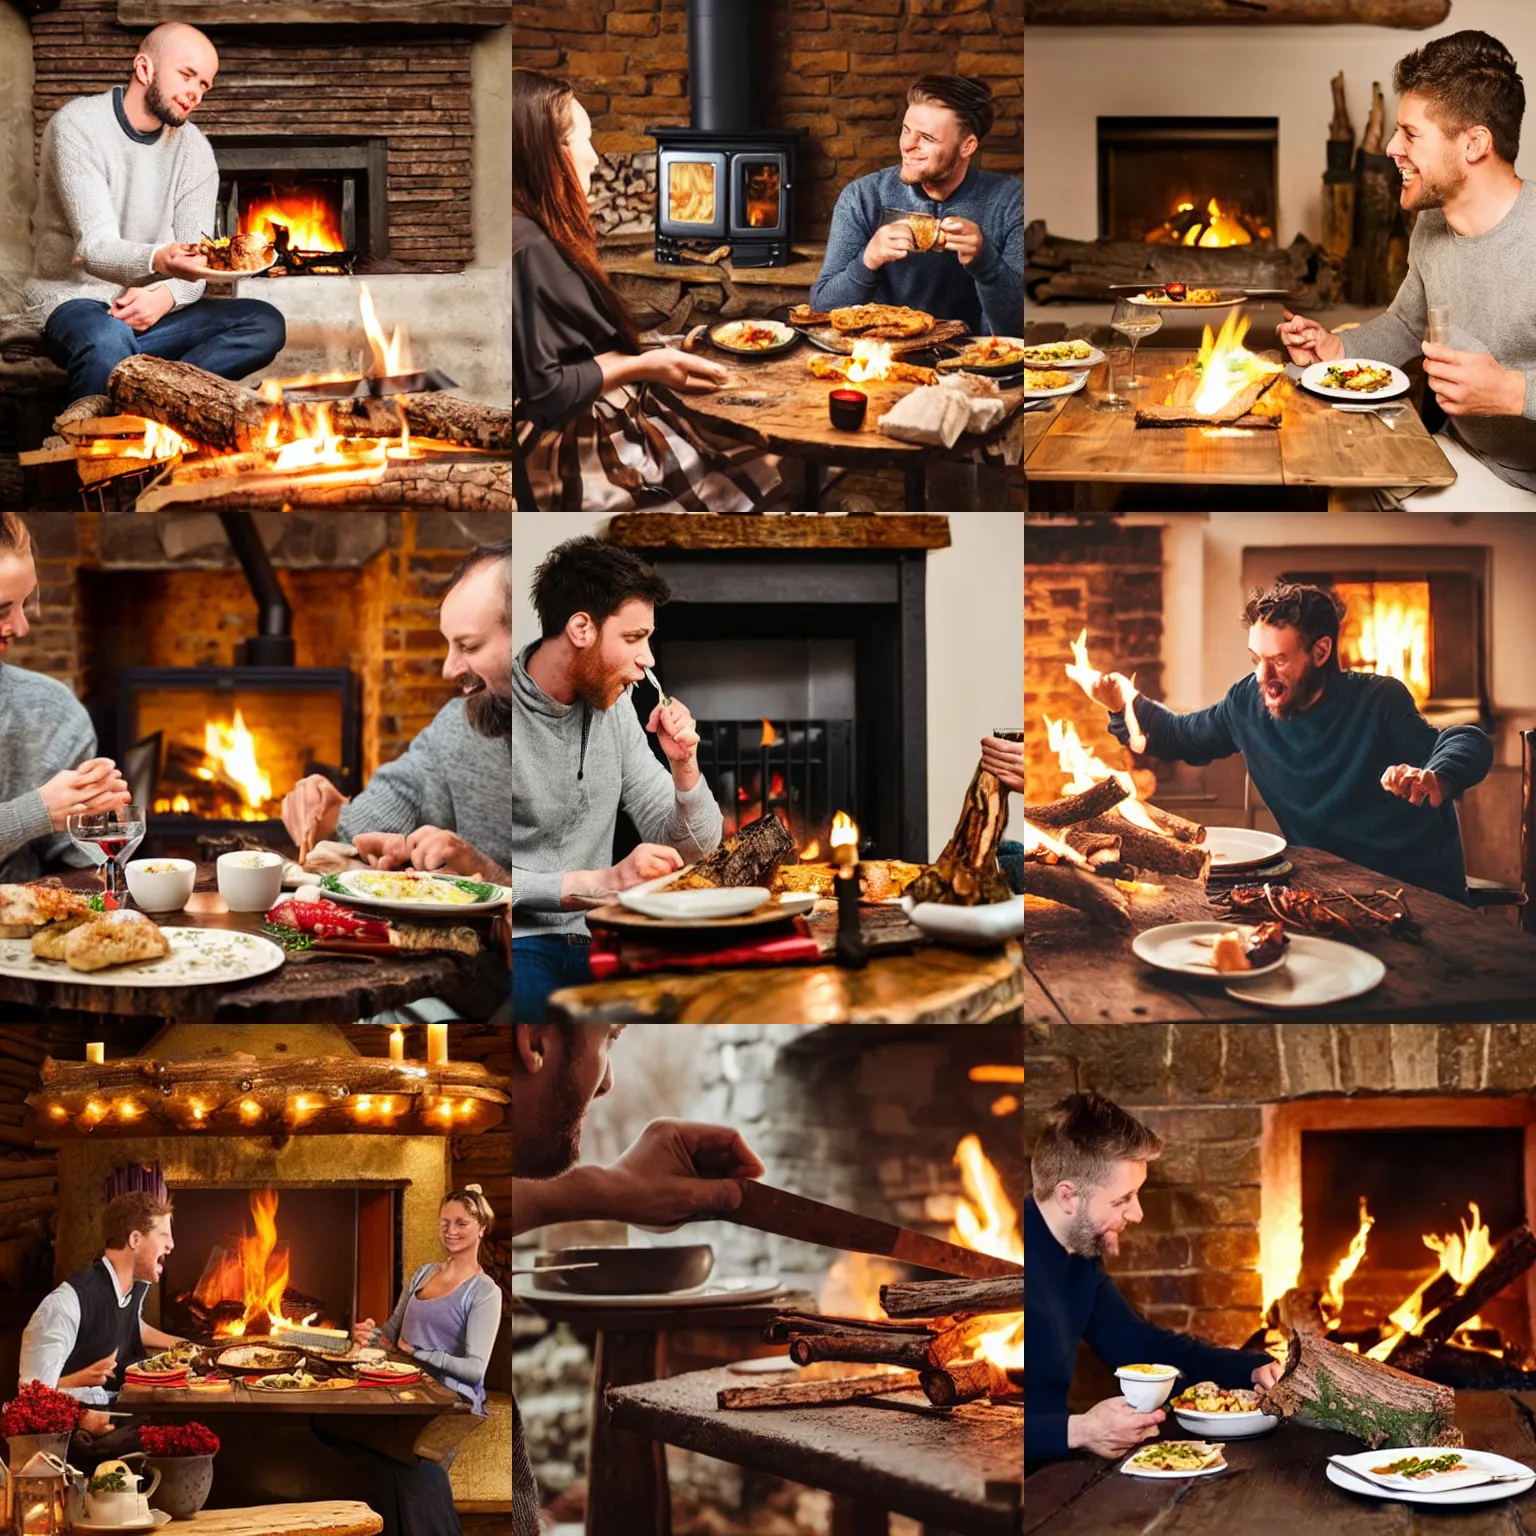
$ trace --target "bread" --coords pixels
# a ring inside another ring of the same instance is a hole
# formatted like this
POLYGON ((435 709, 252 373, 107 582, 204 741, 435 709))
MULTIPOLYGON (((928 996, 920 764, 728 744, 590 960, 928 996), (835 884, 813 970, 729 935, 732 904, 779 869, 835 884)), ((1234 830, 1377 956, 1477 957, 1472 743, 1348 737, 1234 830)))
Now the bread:
POLYGON ((0 884, 0 938, 29 938, 35 930, 55 920, 91 911, 89 895, 49 883, 31 884, 0 884))
POLYGON ((935 248, 943 249, 944 241, 939 219, 933 215, 922 213, 909 213, 905 219, 912 232, 915 246, 918 251, 925 252, 935 248))
POLYGON ((1217 936, 1212 944, 1211 951, 1212 966, 1217 972, 1224 973, 1248 971, 1251 967, 1242 935, 1234 930, 1217 936))
POLYGON ((106 914, 90 913, 75 915, 53 922, 34 932, 31 937, 31 948, 34 955, 51 960, 61 960, 65 958, 64 947, 67 936, 84 923, 98 920, 106 914))
POLYGON ((788 312, 788 321, 793 325, 819 325, 828 323, 829 317, 827 312, 817 310, 807 304, 791 306, 788 312))
POLYGON ((1000 397, 1001 391, 996 379, 987 376, 965 373, 946 375, 940 382, 944 387, 961 391, 971 398, 988 397, 1000 397))
POLYGON ((863 332, 870 335, 894 338, 907 338, 922 335, 934 327, 934 317, 930 314, 904 306, 865 304, 832 309, 829 316, 830 324, 840 333, 863 332))
POLYGON ((170 953, 169 942, 158 925, 148 918, 134 911, 122 910, 103 915, 99 921, 82 924, 64 939, 63 958, 71 969, 82 972, 91 972, 111 967, 160 958, 170 953))
POLYGON ((877 419, 880 430, 888 436, 903 441, 951 449, 969 424, 970 410, 968 398, 959 392, 933 387, 913 390, 877 419))
MULTIPOLYGON (((897 860, 864 860, 859 866, 861 900, 881 901, 900 894, 922 873, 924 866, 897 860)), ((835 870, 830 863, 803 863, 779 866, 770 888, 776 893, 813 892, 822 897, 831 897, 834 893, 835 870)))

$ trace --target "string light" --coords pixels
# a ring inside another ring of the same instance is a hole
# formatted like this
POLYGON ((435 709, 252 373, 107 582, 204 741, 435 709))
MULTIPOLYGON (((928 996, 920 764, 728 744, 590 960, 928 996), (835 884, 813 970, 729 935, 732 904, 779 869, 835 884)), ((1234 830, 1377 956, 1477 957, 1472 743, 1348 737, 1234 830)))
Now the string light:
POLYGON ((262 1112, 261 1106, 254 1100, 247 1098, 240 1103, 239 1112, 242 1118, 248 1122, 261 1118, 262 1112))

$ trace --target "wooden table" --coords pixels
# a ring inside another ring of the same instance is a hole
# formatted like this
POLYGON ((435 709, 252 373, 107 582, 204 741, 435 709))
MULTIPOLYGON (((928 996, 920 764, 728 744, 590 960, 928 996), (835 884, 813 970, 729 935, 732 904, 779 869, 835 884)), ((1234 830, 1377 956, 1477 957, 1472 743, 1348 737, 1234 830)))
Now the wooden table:
MULTIPOLYGON (((476 962, 458 954, 413 954, 367 959, 304 952, 289 955, 281 968, 252 980, 225 984, 155 987, 90 985, 78 982, 0 976, 0 1005, 13 1004, 27 1009, 148 1018, 252 1022, 336 1021, 349 1022, 430 996, 442 996, 451 1002, 466 997, 475 982, 476 962)), ((215 865, 199 864, 196 886, 185 911, 154 916, 163 926, 217 929, 260 934, 264 913, 231 913, 217 891, 215 865)), ((72 871, 59 878, 72 889, 99 891, 101 878, 95 871, 72 871)), ((489 924, 485 919, 464 918, 489 942, 489 924)), ((61 966, 62 977, 73 975, 61 966)))
POLYGON ((710 358, 731 367, 736 377, 734 383, 714 394, 683 394, 652 385, 667 401, 699 424, 774 452, 802 458, 806 464, 805 510, 819 509, 823 467, 829 463, 868 469, 893 467, 905 471, 907 511, 926 511, 926 469, 931 463, 978 461, 996 446, 1004 462, 1017 463, 1022 449, 1022 388, 1001 393, 1007 409, 1001 422, 986 433, 963 434, 952 449, 929 447, 888 437, 878 429, 878 418, 919 385, 886 380, 847 386, 842 380, 818 378, 807 373, 808 358, 822 354, 806 344, 772 359, 745 359, 711 351, 710 358), (855 387, 869 395, 865 421, 857 432, 839 430, 830 424, 827 397, 831 389, 855 387))
MULTIPOLYGON (((1018 1500, 1023 1451, 1023 1411, 1019 1408, 971 1404, 948 1410, 935 1410, 917 1393, 823 1408, 721 1411, 717 1406, 717 1391, 748 1379, 718 1368, 610 1391, 606 1400, 616 1428, 854 1498, 854 1532, 885 1530, 887 1510, 926 1522, 928 1527, 965 1536, 1015 1536, 1023 1530, 1018 1500)), ((650 1536, 636 1525, 635 1536, 650 1536)))
MULTIPOLYGON (((1076 1455, 1037 1470, 1025 1483, 1025 1531, 1057 1536, 1118 1536, 1155 1531, 1160 1536, 1314 1536, 1435 1536, 1525 1536, 1536 1513, 1536 1490, 1502 1501, 1446 1510, 1347 1492, 1327 1481, 1325 1470, 1328 1455, 1358 1453, 1363 1444, 1342 1434, 1284 1422, 1268 1435, 1224 1442, 1228 1471, 1201 1478, 1157 1480, 1120 1475, 1120 1462, 1076 1455)), ((1536 1441, 1529 1426, 1536 1393, 1456 1392, 1456 1420, 1469 1448, 1485 1450, 1536 1466, 1536 1441)), ((1171 1420, 1172 1439, 1187 1435, 1171 1420)))
MULTIPOLYGON (((1128 394, 1133 407, 1117 413, 1094 409, 1107 388, 1108 362, 1095 366, 1084 389, 1060 399, 1052 410, 1025 414, 1026 480, 1184 484, 1317 486, 1347 488, 1422 486, 1440 487, 1455 483, 1456 473, 1410 403, 1396 418, 1395 431, 1374 416, 1336 411, 1327 399, 1311 395, 1282 374, 1260 400, 1262 409, 1281 412, 1279 429, 1136 427, 1134 406, 1161 402, 1179 369, 1194 364, 1195 351, 1142 348, 1136 356, 1137 374, 1158 382, 1128 394)), ((1123 363, 1116 370, 1117 382, 1129 370, 1123 363)))
POLYGON ((1361 997, 1315 1010, 1268 1010, 1228 998, 1220 983, 1156 970, 1139 961, 1130 948, 1133 934, 1163 923, 1218 918, 1196 882, 1160 875, 1164 896, 1131 899, 1132 930, 1114 933, 1074 910, 1026 897, 1027 1016, 1031 1022, 1073 1024, 1325 1019, 1330 1022, 1528 1021, 1536 993, 1536 936, 1524 934, 1492 913, 1480 913, 1434 893, 1386 877, 1319 850, 1290 847, 1285 855, 1296 866, 1290 883, 1320 892, 1341 887, 1358 895, 1401 889, 1424 934, 1420 945, 1400 938, 1366 937, 1361 946, 1384 960, 1388 972, 1379 986, 1361 997))
POLYGON ((243 1508, 215 1510, 205 1509, 190 1519, 176 1519, 160 1529, 167 1531, 193 1533, 197 1536, 374 1536, 383 1529, 383 1519, 365 1504, 347 1499, 301 1503, 282 1503, 243 1508))

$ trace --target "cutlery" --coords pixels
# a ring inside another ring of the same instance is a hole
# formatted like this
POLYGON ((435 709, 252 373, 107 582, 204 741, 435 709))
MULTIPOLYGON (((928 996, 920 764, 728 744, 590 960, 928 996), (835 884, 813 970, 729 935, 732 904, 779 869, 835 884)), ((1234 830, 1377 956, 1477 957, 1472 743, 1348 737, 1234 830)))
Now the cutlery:
POLYGON ((1333 409, 1345 413, 1375 415, 1387 429, 1396 432, 1396 418, 1406 408, 1401 405, 1384 404, 1380 406, 1336 404, 1333 409))
POLYGON ((544 1266, 532 1268, 514 1268, 511 1272, 515 1275, 538 1275, 576 1270, 582 1270, 599 1267, 597 1261, 544 1266))
POLYGON ((664 708, 672 701, 662 688, 652 668, 646 666, 643 670, 645 676, 660 696, 660 703, 664 708))

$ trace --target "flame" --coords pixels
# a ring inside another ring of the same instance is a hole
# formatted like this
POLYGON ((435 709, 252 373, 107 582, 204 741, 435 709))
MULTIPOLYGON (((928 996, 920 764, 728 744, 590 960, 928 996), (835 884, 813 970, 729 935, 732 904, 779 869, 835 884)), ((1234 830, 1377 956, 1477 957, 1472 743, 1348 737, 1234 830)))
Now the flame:
POLYGON ((1362 1195, 1359 1199, 1359 1225, 1347 1251, 1330 1275, 1324 1291, 1323 1301, 1336 1320, 1342 1312, 1344 1286, 1357 1269, 1366 1252, 1368 1236, 1375 1219, 1368 1211, 1366 1198, 1362 1195))
POLYGON ((1026 820, 1023 824, 1022 840, 1026 854, 1043 853, 1054 856, 1057 861, 1073 863, 1086 867, 1089 861, 1083 854, 1026 820))
MULTIPOLYGON (((1450 1274, 1460 1289, 1491 1259, 1493 1248, 1489 1229, 1482 1220, 1478 1203, 1469 1202, 1470 1222, 1462 1217, 1459 1232, 1443 1236, 1427 1232, 1421 1236, 1425 1246, 1438 1255, 1439 1268, 1389 1316, 1396 1330, 1367 1352, 1371 1358, 1385 1359, 1402 1335, 1417 1329, 1426 1317, 1423 1308, 1425 1292, 1442 1274, 1450 1274)), ((1480 1317, 1473 1317, 1461 1325, 1464 1330, 1480 1326, 1480 1317)))
MULTIPOLYGON (((238 787, 248 807, 259 808, 272 799, 271 779, 261 770, 257 757, 255 740, 245 725, 241 712, 237 707, 232 724, 208 723, 205 728, 204 753, 222 767, 224 775, 238 787)), ((211 772, 203 770, 204 776, 212 778, 211 772)))
POLYGON ((1013 1084, 1023 1085, 1025 1079, 1023 1066, 1007 1065, 990 1065, 971 1068, 967 1075, 970 1081, 980 1083, 1013 1084))
POLYGON ((908 1277, 905 1267, 890 1260, 850 1252, 840 1257, 829 1270, 818 1292, 818 1309, 824 1315, 884 1321, 887 1316, 878 1301, 880 1286, 904 1282, 908 1277))
POLYGON ((370 376, 387 377, 409 372, 412 368, 408 334, 403 327, 397 326, 387 342, 384 337, 383 330, 377 318, 368 288, 366 283, 359 283, 359 306, 372 357, 370 376))
MULTIPOLYGON (((953 1160, 960 1169, 966 1196, 958 1200, 950 1240, 966 1247, 1020 1264, 1024 1261, 1023 1241, 1018 1212, 1008 1199, 999 1172, 984 1153, 978 1136, 966 1135, 959 1143, 953 1160)), ((1017 1321, 1005 1321, 1000 1327, 981 1336, 974 1346, 974 1355, 1004 1369, 1023 1370, 1024 1321, 1022 1311, 1017 1321)))
POLYGON ((854 360, 847 375, 849 382, 861 382, 885 379, 889 374, 892 357, 892 350, 889 344, 879 340, 860 338, 854 342, 852 355, 854 360))
POLYGON ((1204 217, 1191 222, 1182 232, 1177 225, 1186 222, 1178 216, 1194 213, 1197 204, 1193 197, 1182 196, 1167 221, 1145 237, 1152 243, 1177 244, 1190 248, 1215 248, 1253 244, 1255 239, 1271 240, 1273 233, 1268 223, 1255 216, 1245 215, 1240 205, 1225 203, 1214 196, 1207 201, 1204 217))
POLYGON ((1194 408, 1199 414, 1214 415, 1236 395, 1258 381, 1283 371, 1282 363, 1259 358, 1242 344, 1251 324, 1251 319, 1234 308, 1227 316, 1214 340, 1208 324, 1204 329, 1198 362, 1202 375, 1202 383, 1194 401, 1194 408))
POLYGON ((304 251, 340 251, 345 248, 336 209, 326 198, 316 193, 254 200, 241 210, 240 233, 264 233, 275 242, 277 237, 274 225, 287 227, 289 248, 304 251))
POLYGON ((772 724, 766 717, 762 719, 762 733, 759 745, 765 747, 778 744, 781 739, 772 724))
POLYGON ((241 1237, 237 1253, 221 1249, 217 1262, 210 1261, 192 1294, 201 1305, 210 1310, 224 1300, 241 1300, 245 1311, 239 1321, 219 1323, 214 1337, 243 1337, 254 1322, 270 1330, 271 1323, 281 1317, 281 1302, 289 1282, 289 1255, 286 1245, 278 1245, 276 1216, 279 1200, 276 1190, 252 1190, 249 1201, 255 1232, 241 1237))
POLYGON ((1394 677, 1406 684, 1420 706, 1428 699, 1431 686, 1430 667, 1432 619, 1428 581, 1337 583, 1334 592, 1347 605, 1339 636, 1340 665, 1349 670, 1358 670, 1394 677))
POLYGON ((829 836, 829 843, 832 848, 851 844, 857 846, 859 835, 857 824, 842 810, 838 810, 835 814, 829 836))
POLYGON ((1209 220, 1202 231, 1198 226, 1188 231, 1182 243, 1186 246, 1197 246, 1207 248, 1252 244, 1252 236, 1234 213, 1229 213, 1214 196, 1207 204, 1209 220))
POLYGON ((1090 695, 1102 676, 1101 672, 1091 666, 1087 653, 1086 640, 1087 631, 1085 626, 1071 646, 1074 661, 1066 665, 1065 670, 1068 677, 1079 685, 1085 693, 1090 695))
POLYGON ((1058 722, 1042 716, 1045 720, 1049 748, 1057 753, 1060 766, 1067 779, 1061 790, 1062 795, 1081 793, 1106 778, 1113 777, 1131 796, 1115 807, 1115 812, 1142 830, 1164 837, 1170 835, 1152 819, 1135 796, 1135 786, 1130 774, 1112 768, 1082 743, 1072 722, 1058 722))
POLYGON ((802 862, 810 862, 820 858, 820 843, 818 839, 813 838, 800 850, 799 857, 802 862))
POLYGON ((715 215, 715 183, 716 167, 709 161, 675 161, 669 165, 667 177, 669 215, 672 220, 682 223, 712 223, 715 215))

